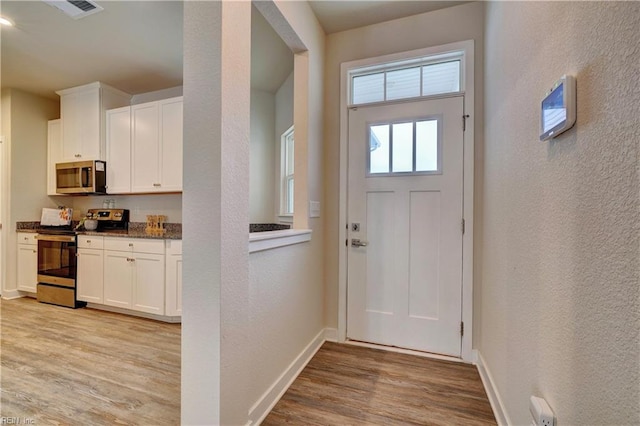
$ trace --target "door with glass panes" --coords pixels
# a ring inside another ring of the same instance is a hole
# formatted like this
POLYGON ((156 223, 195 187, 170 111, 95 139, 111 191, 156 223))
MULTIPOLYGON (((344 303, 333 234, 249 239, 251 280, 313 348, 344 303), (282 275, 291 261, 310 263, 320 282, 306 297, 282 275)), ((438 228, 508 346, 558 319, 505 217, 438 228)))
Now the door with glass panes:
POLYGON ((461 352, 462 250, 463 178, 463 96, 453 96, 437 99, 373 106, 361 106, 349 109, 348 212, 348 268, 347 339, 450 355, 459 357, 461 352))

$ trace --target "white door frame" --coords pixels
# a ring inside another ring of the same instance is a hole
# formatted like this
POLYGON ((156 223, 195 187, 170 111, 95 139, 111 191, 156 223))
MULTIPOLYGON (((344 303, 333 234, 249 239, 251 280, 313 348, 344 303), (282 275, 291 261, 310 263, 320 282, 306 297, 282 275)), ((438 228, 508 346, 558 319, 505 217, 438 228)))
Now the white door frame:
POLYGON ((463 236, 462 285, 462 320, 464 324, 461 355, 462 361, 473 362, 472 338, 473 334, 473 242, 474 218, 473 214, 474 190, 474 125, 475 121, 474 106, 474 40, 469 40, 450 44, 347 62, 341 64, 340 107, 340 175, 339 204, 339 229, 338 250, 339 256, 338 275, 338 341, 345 342, 347 325, 347 248, 345 244, 347 237, 347 207, 348 135, 349 71, 357 68, 412 58, 459 52, 464 54, 462 65, 462 90, 464 94, 464 110, 468 117, 464 134, 463 183, 463 215, 465 222, 465 231, 463 236))

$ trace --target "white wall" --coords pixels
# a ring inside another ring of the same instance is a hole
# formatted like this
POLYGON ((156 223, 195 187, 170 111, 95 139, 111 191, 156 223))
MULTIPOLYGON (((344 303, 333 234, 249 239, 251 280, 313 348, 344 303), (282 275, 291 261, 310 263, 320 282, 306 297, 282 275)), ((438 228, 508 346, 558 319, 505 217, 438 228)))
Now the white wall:
POLYGON ((245 424, 248 416, 247 390, 249 383, 248 370, 250 354, 247 350, 249 281, 248 262, 250 100, 250 64, 251 2, 184 2, 184 129, 183 246, 184 260, 183 278, 182 367, 182 425, 245 424))
MULTIPOLYGON (((326 86, 324 108, 326 133, 324 149, 325 179, 326 244, 325 253, 326 287, 326 323, 332 327, 337 327, 338 319, 338 272, 339 202, 340 120, 340 64, 345 62, 434 46, 471 39, 475 40, 475 150, 475 223, 478 224, 481 213, 483 130, 483 110, 482 106, 483 92, 483 2, 473 2, 467 4, 378 24, 327 35, 327 54, 324 78, 326 86)), ((476 248, 481 238, 481 227, 475 225, 474 244, 476 248)), ((474 282, 474 289, 479 289, 481 285, 476 272, 474 282)), ((478 256, 476 251, 474 262, 476 266, 478 256)))
MULTIPOLYGON (((311 242, 251 254, 249 261, 250 295, 250 321, 248 350, 253 356, 250 370, 251 384, 247 398, 250 407, 256 402, 313 340, 324 327, 323 225, 322 219, 306 219, 313 231, 311 242)), ((322 160, 320 153, 323 145, 322 106, 324 54, 324 34, 307 2, 276 2, 277 7, 290 27, 287 31, 294 31, 309 50, 305 55, 308 62, 308 99, 304 99, 306 108, 300 107, 303 100, 299 92, 293 93, 293 76, 289 76, 276 95, 276 132, 287 130, 293 118, 293 108, 307 111, 308 132, 296 122, 296 151, 300 140, 306 142, 305 165, 299 169, 296 157, 296 185, 298 185, 298 172, 306 175, 308 183, 302 203, 308 203, 309 199, 321 200, 320 195, 323 191, 322 160)), ((290 38, 281 33, 281 37, 286 41, 290 38)), ((267 20, 274 16, 266 12, 267 20)), ((293 73, 298 78, 299 68, 293 73)))
POLYGON ((640 2, 493 2, 486 5, 485 116, 484 231, 481 292, 475 309, 480 313, 475 343, 493 376, 511 424, 527 424, 529 395, 544 396, 556 413, 558 425, 640 425, 640 279, 639 218, 640 204, 639 163, 640 47, 640 2), (539 142, 539 104, 545 92, 555 80, 565 73, 577 76, 577 122, 574 128, 551 142, 539 142))
MULTIPOLYGON (((183 293, 182 424, 247 424, 249 411, 256 400, 283 372, 283 366, 289 365, 323 328, 322 228, 320 220, 311 220, 314 241, 248 257, 249 192, 250 38, 250 4, 246 2, 185 2, 184 14, 185 180, 183 198, 184 289, 183 293), (264 327, 250 322, 256 313, 271 315, 264 327), (262 264, 269 273, 264 277, 253 274, 262 264), (204 208, 209 213, 208 221, 198 220, 204 208), (260 291, 270 292, 268 300, 259 296, 260 291), (295 322, 283 322, 293 314, 297 317, 295 322)), ((291 46, 302 39, 309 49, 309 100, 300 111, 308 111, 309 132, 303 132, 305 141, 312 153, 322 151, 322 110, 324 35, 307 2, 261 2, 259 9, 271 11, 270 19, 278 21, 281 37, 291 46)), ((322 194, 321 156, 310 157, 307 180, 312 183, 311 196, 322 194)))
POLYGON ((40 221, 42 207, 57 207, 57 201, 46 196, 47 162, 47 121, 59 117, 59 103, 54 101, 14 89, 2 89, 2 106, 3 110, 2 131, 5 137, 5 154, 9 157, 8 168, 10 180, 7 184, 9 195, 7 216, 3 218, 3 231, 6 244, 5 249, 5 279, 2 290, 3 296, 16 289, 16 221, 40 221))
POLYGON ((276 143, 274 139, 276 114, 276 104, 274 94, 263 90, 251 89, 251 131, 250 154, 250 210, 249 215, 251 223, 273 223, 275 219, 274 215, 276 195, 274 191, 274 182, 276 158, 276 143))

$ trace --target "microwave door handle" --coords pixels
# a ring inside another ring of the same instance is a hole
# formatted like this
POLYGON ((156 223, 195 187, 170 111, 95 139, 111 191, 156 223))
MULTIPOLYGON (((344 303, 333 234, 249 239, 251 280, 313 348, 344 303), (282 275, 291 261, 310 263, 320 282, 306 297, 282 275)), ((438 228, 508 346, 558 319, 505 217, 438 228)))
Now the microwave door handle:
POLYGON ((82 188, 86 188, 90 186, 89 181, 89 174, 90 168, 88 167, 82 167, 80 168, 81 178, 81 186, 82 188))

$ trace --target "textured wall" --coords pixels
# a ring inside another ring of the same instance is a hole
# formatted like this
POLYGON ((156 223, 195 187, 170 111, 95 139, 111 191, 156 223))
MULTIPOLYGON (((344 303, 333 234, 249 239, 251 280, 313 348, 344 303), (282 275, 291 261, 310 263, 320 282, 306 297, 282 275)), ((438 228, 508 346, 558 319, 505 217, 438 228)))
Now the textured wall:
POLYGON ((482 287, 476 306, 478 315, 476 343, 494 378, 512 424, 527 424, 529 395, 534 394, 546 398, 557 415, 559 425, 640 425, 639 215, 638 148, 640 129, 638 116, 640 101, 640 2, 494 2, 486 5, 485 62, 485 149, 482 287), (555 80, 567 72, 576 76, 578 106, 576 127, 550 142, 539 142, 539 104, 544 93, 555 80))
POLYGON ((276 159, 275 155, 276 151, 275 128, 276 107, 274 94, 263 90, 251 89, 251 131, 250 154, 250 181, 249 185, 250 193, 249 198, 250 208, 249 217, 250 223, 272 223, 275 219, 274 215, 276 200, 276 195, 274 191, 274 186, 276 159))
MULTIPOLYGON (((475 40, 475 194, 475 222, 474 245, 478 246, 482 236, 480 222, 482 211, 481 201, 483 114, 482 108, 483 84, 483 1, 471 3, 337 33, 327 36, 325 75, 325 147, 324 151, 325 171, 326 253, 325 257, 326 281, 326 322, 329 327, 338 327, 338 278, 339 212, 340 116, 340 63, 467 40, 475 40)), ((478 290, 481 284, 477 273, 473 289, 478 290)), ((481 253, 476 250, 474 261, 476 270, 481 253)))
MULTIPOLYGON (((184 83, 185 118, 185 168, 183 200, 184 287, 183 292, 182 424, 246 424, 250 408, 284 370, 322 329, 322 234, 319 221, 313 221, 314 241, 254 255, 248 255, 249 186, 250 44, 250 2, 186 2, 184 9, 185 78, 184 83), (282 321, 294 313, 297 321, 282 321)), ((287 31, 299 35, 309 48, 310 92, 307 142, 311 150, 318 151, 322 141, 321 123, 322 79, 317 77, 323 68, 324 36, 307 2, 261 2, 261 11, 268 9, 287 31)), ((309 181, 320 186, 320 174, 309 173, 309 181)), ((321 169, 320 157, 309 157, 315 169, 321 169)))
MULTIPOLYGON (((323 319, 323 271, 322 258, 323 244, 321 219, 311 219, 309 225, 313 231, 311 242, 299 244, 251 254, 249 260, 250 291, 249 296, 250 323, 248 344, 245 350, 250 353, 253 361, 250 368, 251 385, 246 398, 254 405, 260 398, 324 327, 323 319)), ((322 149, 322 116, 321 111, 323 82, 320 76, 323 69, 324 45, 324 35, 310 8, 306 2, 279 1, 269 7, 263 3, 258 7, 276 29, 285 32, 279 34, 285 40, 291 40, 290 34, 295 33, 309 50, 304 54, 308 61, 309 79, 308 98, 303 100, 299 93, 295 93, 295 102, 306 102, 306 109, 297 104, 296 109, 308 111, 306 141, 309 154, 305 166, 299 168, 296 161, 296 185, 298 185, 298 173, 306 172, 309 185, 307 189, 308 197, 315 197, 322 186, 322 166, 321 157, 313 154, 322 149)), ((278 92, 276 104, 291 103, 293 79, 289 77, 278 92)), ((279 106, 277 116, 282 112, 281 120, 276 119, 276 128, 283 126, 289 127, 293 112, 279 106)), ((299 127, 296 121, 296 151, 299 143, 299 127)))

